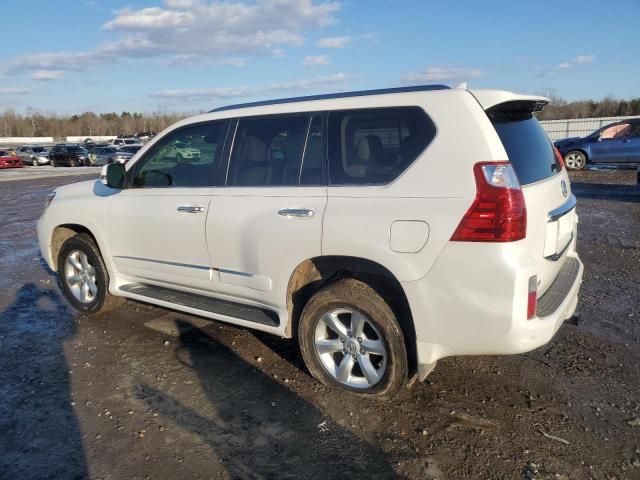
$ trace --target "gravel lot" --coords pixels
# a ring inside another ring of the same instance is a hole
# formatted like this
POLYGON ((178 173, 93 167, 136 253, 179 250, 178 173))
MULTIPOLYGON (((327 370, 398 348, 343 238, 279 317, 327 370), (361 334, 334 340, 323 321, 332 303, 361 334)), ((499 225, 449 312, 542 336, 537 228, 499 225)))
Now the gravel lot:
MULTIPOLYGON (((50 188, 86 177, 43 177, 47 167, 0 173, 0 179, 33 172, 40 177, 0 183, 0 475, 1 479, 215 479, 336 478, 483 479, 487 478, 564 479, 640 479, 640 194, 633 171, 586 171, 573 175, 573 187, 579 198, 579 250, 586 268, 579 309, 583 318, 579 326, 564 325, 550 345, 520 356, 450 358, 441 361, 425 383, 417 384, 395 403, 366 402, 324 387, 309 378, 294 342, 208 321, 193 329, 186 317, 132 301, 110 314, 88 317, 74 313, 63 299, 53 277, 39 257, 34 225, 50 188), (144 325, 155 318, 158 324, 178 320, 175 336, 164 335, 144 325)), ((79 176, 90 170, 77 168, 70 172, 79 176)))

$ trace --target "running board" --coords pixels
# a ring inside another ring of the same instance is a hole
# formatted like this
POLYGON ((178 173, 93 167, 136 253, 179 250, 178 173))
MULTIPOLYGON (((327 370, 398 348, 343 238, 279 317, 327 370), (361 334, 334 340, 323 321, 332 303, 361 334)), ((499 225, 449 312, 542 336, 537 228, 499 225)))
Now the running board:
POLYGON ((271 327, 277 327, 281 324, 277 312, 266 309, 213 298, 202 295, 180 291, 162 287, 139 283, 131 283, 122 285, 118 288, 124 292, 181 306, 196 309, 202 311, 234 318, 271 327))

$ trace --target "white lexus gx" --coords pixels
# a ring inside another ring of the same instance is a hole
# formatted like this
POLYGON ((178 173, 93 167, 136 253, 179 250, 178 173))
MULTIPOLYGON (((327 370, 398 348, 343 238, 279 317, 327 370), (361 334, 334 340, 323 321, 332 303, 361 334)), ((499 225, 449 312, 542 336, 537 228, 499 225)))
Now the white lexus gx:
POLYGON ((435 85, 303 97, 223 107, 176 123, 151 141, 126 164, 105 165, 100 180, 67 185, 52 192, 37 229, 41 254, 58 276, 65 296, 75 308, 92 314, 118 304, 124 297, 287 337, 297 336, 306 365, 315 379, 364 395, 389 399, 417 375, 423 380, 440 358, 457 355, 518 354, 546 344, 565 321, 574 315, 584 268, 576 252, 576 202, 563 161, 533 114, 545 107, 549 99, 504 91, 456 89, 435 85))

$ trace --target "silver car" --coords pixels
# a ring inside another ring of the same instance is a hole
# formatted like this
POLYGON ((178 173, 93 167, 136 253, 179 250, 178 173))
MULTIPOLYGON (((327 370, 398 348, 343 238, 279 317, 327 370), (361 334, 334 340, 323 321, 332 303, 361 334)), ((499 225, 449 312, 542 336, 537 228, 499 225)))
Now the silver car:
POLYGON ((99 147, 92 149, 89 153, 88 157, 91 165, 104 165, 114 163, 125 163, 133 157, 132 153, 116 149, 115 147, 108 146, 106 147, 99 147))
POLYGON ((42 146, 27 145, 16 148, 16 155, 19 156, 25 165, 29 165, 36 166, 45 165, 49 163, 49 152, 47 148, 42 146))

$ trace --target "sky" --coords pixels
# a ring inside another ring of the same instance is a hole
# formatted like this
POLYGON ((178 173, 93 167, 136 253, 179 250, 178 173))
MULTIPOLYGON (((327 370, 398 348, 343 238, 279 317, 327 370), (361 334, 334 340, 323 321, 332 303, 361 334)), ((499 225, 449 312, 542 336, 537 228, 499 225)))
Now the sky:
POLYGON ((640 55, 637 50, 640 0, 619 0, 614 3, 588 0, 497 0, 444 2, 427 0, 108 0, 2 0, 3 28, 0 37, 0 110, 35 111, 65 115, 85 112, 158 111, 197 112, 244 101, 407 85, 442 83, 454 86, 465 80, 470 88, 501 88, 523 93, 551 92, 567 100, 640 97, 640 55))

